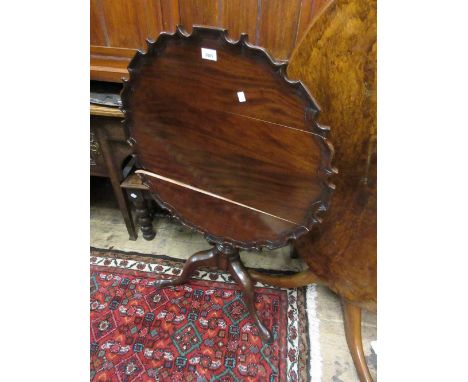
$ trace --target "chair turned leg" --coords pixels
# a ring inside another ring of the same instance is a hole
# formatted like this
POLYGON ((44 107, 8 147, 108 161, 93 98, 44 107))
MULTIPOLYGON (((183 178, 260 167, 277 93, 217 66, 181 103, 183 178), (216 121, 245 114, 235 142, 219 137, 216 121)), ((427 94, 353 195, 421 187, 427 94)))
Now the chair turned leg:
POLYGON ((230 260, 228 267, 229 272, 230 272, 234 279, 242 287, 244 300, 252 318, 253 318, 256 324, 259 331, 260 336, 264 342, 269 343, 273 342, 273 337, 270 332, 263 324, 257 314, 257 312, 254 304, 255 300, 254 295, 254 287, 253 282, 245 268, 241 262, 239 257, 234 259, 230 260))
POLYGON ((293 242, 290 254, 291 259, 299 259, 299 255, 296 247, 294 243, 293 242))
POLYGON ((196 268, 205 266, 206 267, 211 267, 216 266, 216 255, 215 250, 211 249, 209 250, 201 251, 189 257, 185 263, 181 274, 177 277, 169 279, 160 279, 155 281, 155 287, 162 287, 179 285, 185 283, 196 268))
POLYGON ((354 362, 355 367, 361 382, 373 382, 373 381, 366 363, 363 349, 361 333, 361 309, 357 306, 348 302, 344 299, 342 299, 343 304, 345 333, 348 346, 354 362))
POLYGON ((136 213, 137 221, 140 226, 144 239, 149 241, 153 239, 156 234, 153 228, 152 222, 152 218, 145 199, 144 198, 142 192, 134 190, 131 190, 130 194, 136 209, 136 213))

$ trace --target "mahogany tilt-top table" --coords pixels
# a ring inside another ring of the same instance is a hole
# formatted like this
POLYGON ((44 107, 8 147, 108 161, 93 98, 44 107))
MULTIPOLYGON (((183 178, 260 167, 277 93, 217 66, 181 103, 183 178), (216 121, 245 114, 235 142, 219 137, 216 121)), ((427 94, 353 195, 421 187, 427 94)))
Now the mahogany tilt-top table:
POLYGON ((231 41, 225 30, 195 26, 190 35, 179 27, 174 34, 162 33, 155 42, 148 42, 148 53, 137 52, 129 66, 130 77, 122 92, 122 110, 125 115, 124 125, 137 160, 139 174, 157 202, 182 223, 204 234, 213 247, 195 254, 188 259, 179 278, 157 280, 158 287, 182 284, 196 267, 217 267, 230 273, 243 289, 244 300, 263 340, 269 342, 273 340, 271 333, 261 322, 255 310, 253 282, 240 260, 239 249, 259 250, 263 247, 278 248, 306 233, 321 220, 320 214, 326 210, 333 187, 327 178, 336 171, 331 164, 333 149, 326 137, 329 129, 316 123, 319 107, 301 82, 286 79, 286 62, 275 62, 264 49, 248 44, 246 34, 237 41, 231 41))

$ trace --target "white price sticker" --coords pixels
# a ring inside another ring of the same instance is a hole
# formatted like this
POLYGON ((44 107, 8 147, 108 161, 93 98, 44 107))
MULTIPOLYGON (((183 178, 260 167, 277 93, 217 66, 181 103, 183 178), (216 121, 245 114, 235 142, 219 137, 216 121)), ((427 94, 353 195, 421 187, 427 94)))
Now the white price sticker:
POLYGON ((239 101, 239 102, 243 103, 241 102, 246 102, 246 100, 245 95, 243 91, 239 91, 241 92, 237 92, 237 94, 239 101))
POLYGON ((217 61, 217 54, 216 50, 204 48, 201 48, 202 58, 205 59, 215 61, 217 61))

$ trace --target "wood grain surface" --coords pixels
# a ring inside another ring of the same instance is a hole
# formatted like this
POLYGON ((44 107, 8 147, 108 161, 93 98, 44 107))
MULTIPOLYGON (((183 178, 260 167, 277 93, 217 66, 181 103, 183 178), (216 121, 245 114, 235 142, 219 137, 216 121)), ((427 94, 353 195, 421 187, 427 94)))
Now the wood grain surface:
POLYGON ((123 110, 126 116, 125 125, 130 135, 141 168, 156 175, 151 177, 146 173, 142 175, 164 206, 188 224, 220 241, 227 240, 244 248, 265 245, 271 247, 285 245, 288 240, 306 232, 320 220, 318 214, 326 209, 332 188, 327 178, 334 172, 331 166, 333 149, 326 138, 327 130, 315 123, 314 118, 319 109, 301 82, 293 82, 284 77, 286 65, 273 61, 264 50, 250 46, 244 37, 236 43, 227 40, 226 30, 195 27, 190 35, 180 29, 174 34, 162 34, 155 44, 150 44, 147 54, 137 53, 129 68, 131 76, 122 93, 123 110), (203 59, 201 53, 202 48, 216 49, 217 61, 203 59), (244 92, 246 102, 240 102, 237 93, 244 92))
POLYGON ((278 59, 288 59, 295 46, 300 40, 314 16, 319 13, 324 4, 329 0, 302 1, 298 0, 144 0, 135 1, 114 0, 91 0, 90 5, 91 39, 91 50, 98 48, 104 49, 109 48, 109 54, 101 54, 99 65, 94 62, 95 56, 91 56, 91 65, 101 67, 91 72, 91 79, 118 82, 125 76, 128 63, 120 60, 113 54, 111 49, 118 48, 130 50, 146 49, 145 39, 156 39, 161 31, 174 32, 177 25, 181 25, 190 33, 193 25, 202 25, 227 28, 231 38, 238 39, 241 33, 248 33, 251 42, 266 48, 278 59))
POLYGON ((221 11, 221 21, 220 25, 228 30, 230 38, 238 40, 242 33, 247 33, 251 40, 256 42, 257 28, 257 20, 259 11, 258 6, 259 4, 257 0, 231 0, 223 3, 221 11))
POLYGON ((113 107, 104 106, 100 105, 90 104, 90 113, 91 115, 104 116, 120 118, 123 118, 123 114, 121 110, 117 108, 113 107))
POLYGON ((180 24, 184 26, 187 32, 191 33, 193 25, 219 26, 219 8, 220 2, 217 0, 179 0, 180 24))
POLYGON ((298 254, 306 261, 310 269, 333 290, 349 301, 371 310, 376 310, 377 289, 376 278, 377 254, 377 167, 376 92, 376 0, 339 0, 333 2, 312 25, 301 43, 293 53, 288 71, 289 77, 303 80, 320 102, 322 113, 319 121, 333 126, 331 138, 336 150, 335 164, 341 172, 336 178, 336 189, 325 222, 311 233, 297 241, 298 254))

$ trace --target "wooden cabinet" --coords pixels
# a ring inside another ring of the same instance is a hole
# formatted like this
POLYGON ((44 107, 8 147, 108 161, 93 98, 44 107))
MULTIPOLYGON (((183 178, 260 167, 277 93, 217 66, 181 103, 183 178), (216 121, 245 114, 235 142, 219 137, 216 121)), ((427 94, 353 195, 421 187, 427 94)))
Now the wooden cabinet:
POLYGON ((179 23, 190 33, 193 24, 221 27, 228 29, 231 38, 237 40, 241 33, 248 33, 250 42, 266 48, 277 59, 285 60, 289 58, 293 49, 299 41, 313 18, 331 1, 329 0, 128 0, 90 0, 91 38, 91 80, 120 82, 122 77, 128 78, 127 66, 137 49, 146 50, 146 38, 155 40, 162 31, 173 32, 179 23))

